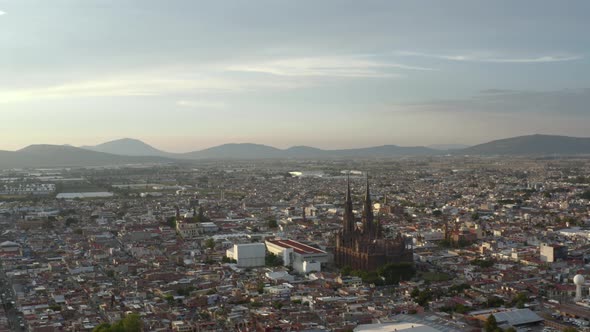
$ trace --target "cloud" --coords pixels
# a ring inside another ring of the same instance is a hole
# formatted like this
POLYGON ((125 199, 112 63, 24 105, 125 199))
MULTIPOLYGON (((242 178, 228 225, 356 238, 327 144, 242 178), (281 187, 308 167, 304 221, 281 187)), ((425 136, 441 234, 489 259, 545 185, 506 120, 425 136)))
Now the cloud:
POLYGON ((403 76, 398 73, 392 73, 391 69, 410 70, 434 70, 431 68, 412 66, 397 63, 393 63, 373 60, 368 59, 370 56, 328 56, 324 57, 310 57, 283 59, 255 63, 232 65, 225 68, 228 71, 250 72, 293 77, 303 76, 328 77, 355 78, 389 78, 403 76))
POLYGON ((540 115, 551 115, 564 116, 572 115, 589 116, 588 105, 590 105, 590 88, 583 89, 569 89, 553 91, 523 91, 499 89, 493 89, 485 90, 479 95, 464 99, 444 100, 436 100, 423 103, 402 104, 394 105, 394 110, 399 110, 438 113, 477 113, 500 114, 526 114, 531 116, 540 115))
POLYGON ((205 108, 218 109, 222 109, 227 107, 227 104, 223 102, 218 101, 200 100, 180 100, 176 102, 177 105, 182 107, 197 108, 205 108))
POLYGON ((6 14, 7 13, 1 10, 0 11, 0 16, 1 16, 6 14))
POLYGON ((467 54, 459 55, 439 54, 416 52, 409 52, 405 51, 395 53, 401 56, 412 56, 441 59, 451 61, 474 62, 501 63, 541 63, 558 62, 571 61, 583 59, 583 56, 579 55, 547 55, 537 56, 515 57, 509 57, 480 54, 467 54))
POLYGON ((118 78, 116 79, 108 79, 70 83, 52 86, 36 88, 22 89, 0 92, 0 103, 17 102, 42 99, 57 99, 82 97, 123 96, 148 96, 159 95, 178 92, 193 92, 222 91, 235 90, 241 88, 234 83, 235 82, 210 79, 196 80, 139 78, 118 78))
POLYGON ((118 97, 141 96, 153 96, 185 94, 232 93, 239 93, 260 90, 292 89, 301 87, 303 83, 297 82, 273 82, 226 78, 219 76, 212 76, 208 77, 200 76, 187 77, 179 73, 162 71, 154 73, 116 77, 100 78, 95 80, 74 82, 42 87, 25 88, 0 91, 0 103, 7 103, 24 102, 40 100, 95 97, 118 97), (160 77, 173 77, 166 80, 160 77))

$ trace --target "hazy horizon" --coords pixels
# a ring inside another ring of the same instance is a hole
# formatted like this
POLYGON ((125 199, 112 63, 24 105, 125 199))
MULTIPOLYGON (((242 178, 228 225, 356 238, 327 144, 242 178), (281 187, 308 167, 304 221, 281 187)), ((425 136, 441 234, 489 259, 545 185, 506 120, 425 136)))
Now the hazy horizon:
POLYGON ((141 140, 161 150, 176 152, 194 151, 226 143, 256 143, 282 148, 303 145, 332 149, 385 145, 422 146, 437 144, 461 144, 472 145, 503 138, 532 134, 548 134, 587 137, 590 127, 590 74, 588 22, 589 3, 585 1, 558 2, 544 1, 498 1, 487 3, 468 1, 330 1, 236 1, 229 3, 180 0, 81 1, 0 0, 0 150, 16 150, 32 144, 94 145, 125 137, 141 140))

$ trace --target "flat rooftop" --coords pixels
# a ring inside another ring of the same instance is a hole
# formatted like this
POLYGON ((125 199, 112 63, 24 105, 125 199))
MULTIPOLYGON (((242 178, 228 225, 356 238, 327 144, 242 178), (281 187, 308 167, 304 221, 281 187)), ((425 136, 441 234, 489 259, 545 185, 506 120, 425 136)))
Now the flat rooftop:
POLYGON ((302 254, 326 254, 326 252, 321 250, 299 242, 292 240, 267 240, 268 242, 281 247, 286 248, 292 248, 295 253, 302 254))

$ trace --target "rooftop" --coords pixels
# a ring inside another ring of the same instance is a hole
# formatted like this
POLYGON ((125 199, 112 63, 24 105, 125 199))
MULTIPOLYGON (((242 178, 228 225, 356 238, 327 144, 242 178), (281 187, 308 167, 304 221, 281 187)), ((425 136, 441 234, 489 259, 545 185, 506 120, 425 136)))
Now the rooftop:
POLYGON ((292 248, 296 253, 301 254, 326 254, 326 252, 321 250, 299 242, 291 240, 267 240, 268 242, 281 247, 286 248, 292 248))

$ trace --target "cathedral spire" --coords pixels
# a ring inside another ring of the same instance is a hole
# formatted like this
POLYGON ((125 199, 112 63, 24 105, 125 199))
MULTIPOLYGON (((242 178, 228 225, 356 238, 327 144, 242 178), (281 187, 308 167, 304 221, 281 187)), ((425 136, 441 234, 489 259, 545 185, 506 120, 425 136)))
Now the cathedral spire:
POLYGON ((347 204, 350 200, 351 202, 351 197, 350 180, 350 173, 347 173, 347 187, 346 198, 346 202, 347 204))
POLYGON ((348 172, 347 177, 347 188, 343 219, 344 233, 350 233, 354 232, 355 223, 353 209, 351 194, 350 183, 350 176, 348 172))
POLYGON ((370 194, 369 180, 368 175, 368 171, 366 174, 366 189, 363 210, 363 220, 364 232, 371 238, 375 238, 377 232, 376 231, 374 223, 374 219, 370 194))
POLYGON ((371 202, 370 195, 369 181, 368 172, 366 174, 366 187, 365 200, 365 204, 369 204, 369 206, 371 202))

